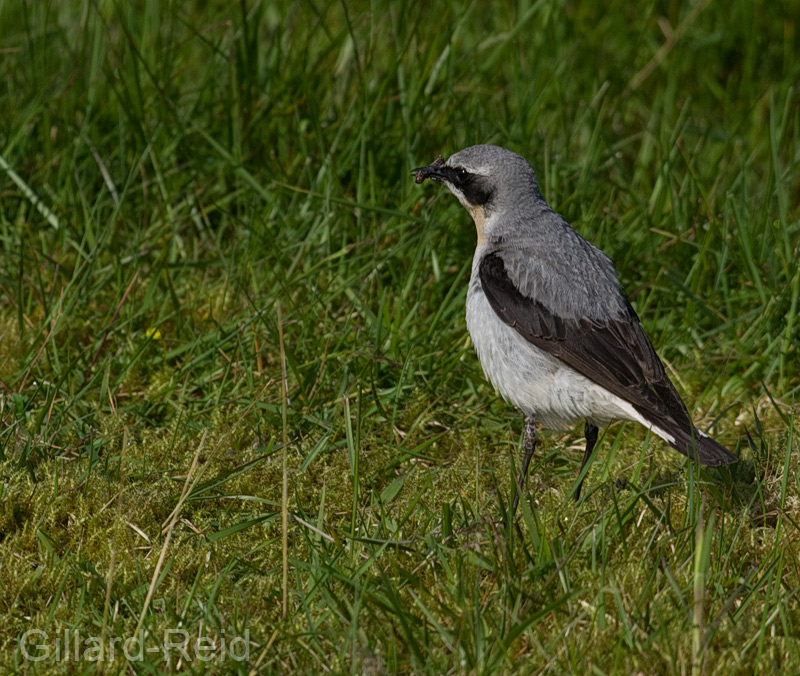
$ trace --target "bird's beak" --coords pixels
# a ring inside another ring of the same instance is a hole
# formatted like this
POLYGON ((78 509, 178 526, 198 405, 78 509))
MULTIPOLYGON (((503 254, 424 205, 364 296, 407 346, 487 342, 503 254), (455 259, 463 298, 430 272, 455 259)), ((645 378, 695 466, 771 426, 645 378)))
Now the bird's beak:
POLYGON ((411 170, 411 173, 415 174, 415 183, 420 184, 427 178, 438 181, 442 181, 445 177, 442 170, 446 164, 443 156, 439 155, 434 162, 427 166, 416 168, 411 170))

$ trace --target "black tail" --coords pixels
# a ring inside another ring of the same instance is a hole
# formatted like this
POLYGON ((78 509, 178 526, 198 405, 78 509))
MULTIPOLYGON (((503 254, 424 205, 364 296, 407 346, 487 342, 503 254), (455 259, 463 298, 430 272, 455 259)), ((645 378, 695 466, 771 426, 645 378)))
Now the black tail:
POLYGON ((686 456, 696 460, 703 466, 716 467, 731 464, 737 462, 738 458, 723 446, 694 427, 694 434, 676 426, 667 430, 669 434, 674 435, 675 441, 667 440, 671 446, 686 456))

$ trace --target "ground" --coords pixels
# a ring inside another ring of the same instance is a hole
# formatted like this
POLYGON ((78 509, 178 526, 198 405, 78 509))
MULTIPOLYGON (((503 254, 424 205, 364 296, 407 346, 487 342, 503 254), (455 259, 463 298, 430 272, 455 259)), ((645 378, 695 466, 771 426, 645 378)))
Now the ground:
POLYGON ((79 2, 0 4, 0 454, 0 664, 8 673, 715 674, 800 672, 800 488, 797 471, 798 321, 800 226, 800 68, 797 19, 787 6, 744 0, 721 3, 429 2, 79 2), (698 425, 741 457, 729 470, 702 470, 632 423, 603 429, 580 503, 570 500, 582 454, 582 429, 543 433, 518 515, 509 515, 523 421, 485 382, 465 328, 464 305, 475 235, 469 216, 445 190, 415 184, 409 170, 474 143, 499 143, 529 158, 548 201, 584 236, 613 258, 632 303, 698 425))

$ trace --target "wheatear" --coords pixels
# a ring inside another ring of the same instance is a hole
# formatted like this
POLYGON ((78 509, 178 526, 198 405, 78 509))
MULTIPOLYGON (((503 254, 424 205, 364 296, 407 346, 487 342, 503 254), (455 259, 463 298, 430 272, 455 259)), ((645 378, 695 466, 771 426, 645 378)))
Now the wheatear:
MULTIPOLYGON (((738 461, 736 456, 694 426, 685 404, 670 381, 637 316, 622 291, 611 259, 575 232, 543 199, 533 170, 523 157, 498 146, 477 145, 413 170, 417 184, 428 178, 445 184, 472 216, 477 229, 477 240, 466 304, 467 326, 486 376, 502 396, 524 412, 524 460, 513 505, 515 511, 536 444, 536 420, 546 428, 565 429, 584 419, 586 446, 579 474, 591 456, 598 434, 598 427, 620 419, 636 421, 650 429, 677 450, 705 466, 720 466, 738 461)), ((573 495, 578 501, 583 480, 573 495)))

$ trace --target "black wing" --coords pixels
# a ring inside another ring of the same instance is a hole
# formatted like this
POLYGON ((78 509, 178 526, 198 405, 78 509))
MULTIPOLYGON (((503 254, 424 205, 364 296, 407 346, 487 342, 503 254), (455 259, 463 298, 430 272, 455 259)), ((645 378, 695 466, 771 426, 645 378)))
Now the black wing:
POLYGON ((673 435, 676 440, 673 446, 682 453, 692 456, 691 449, 696 445, 700 462, 711 465, 727 464, 737 459, 720 445, 705 437, 694 439, 695 430, 685 405, 666 374, 663 365, 642 328, 638 317, 626 299, 624 313, 605 322, 584 317, 573 319, 558 317, 536 300, 523 295, 509 278, 502 258, 497 252, 486 255, 480 263, 479 274, 483 290, 491 306, 500 319, 537 347, 560 359, 576 371, 632 405, 646 420, 673 435))

